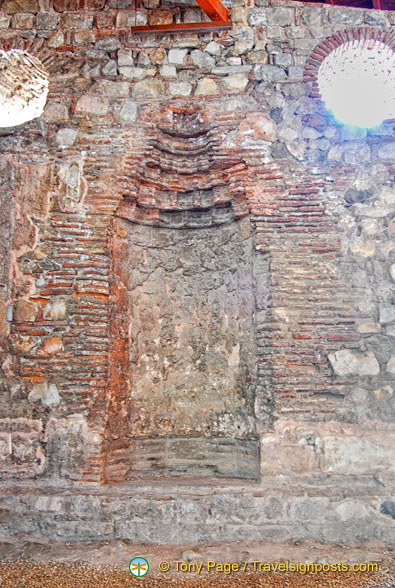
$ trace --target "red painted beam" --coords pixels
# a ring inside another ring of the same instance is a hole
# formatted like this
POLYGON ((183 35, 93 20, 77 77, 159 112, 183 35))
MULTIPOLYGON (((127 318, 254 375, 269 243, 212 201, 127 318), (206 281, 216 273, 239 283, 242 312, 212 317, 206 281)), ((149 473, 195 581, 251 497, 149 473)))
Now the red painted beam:
POLYGON ((138 34, 153 34, 157 32, 164 33, 179 33, 192 31, 199 32, 203 32, 215 30, 223 30, 232 28, 232 24, 230 20, 226 20, 224 21, 212 21, 197 23, 176 23, 164 25, 158 25, 148 26, 150 25, 131 27, 131 32, 138 34))
POLYGON ((204 12, 209 16, 212 21, 225 21, 229 19, 227 8, 222 4, 220 0, 196 0, 197 3, 204 12))
POLYGON ((373 8, 376 9, 380 10, 384 9, 382 4, 381 0, 373 0, 373 8))

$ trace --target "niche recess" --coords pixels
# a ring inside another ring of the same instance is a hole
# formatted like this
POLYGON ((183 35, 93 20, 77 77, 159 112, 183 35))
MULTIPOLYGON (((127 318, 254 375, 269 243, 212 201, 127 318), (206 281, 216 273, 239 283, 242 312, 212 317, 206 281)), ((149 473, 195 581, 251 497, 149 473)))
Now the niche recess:
POLYGON ((253 479, 258 476, 259 452, 255 427, 254 406, 256 366, 252 277, 252 234, 243 188, 246 165, 230 156, 223 157, 219 148, 220 137, 215 127, 207 122, 204 113, 174 109, 161 116, 161 124, 154 127, 150 144, 138 161, 125 161, 129 182, 114 223, 113 246, 113 299, 111 359, 111 390, 107 426, 108 451, 105 478, 109 481, 144 475, 212 475, 253 479))

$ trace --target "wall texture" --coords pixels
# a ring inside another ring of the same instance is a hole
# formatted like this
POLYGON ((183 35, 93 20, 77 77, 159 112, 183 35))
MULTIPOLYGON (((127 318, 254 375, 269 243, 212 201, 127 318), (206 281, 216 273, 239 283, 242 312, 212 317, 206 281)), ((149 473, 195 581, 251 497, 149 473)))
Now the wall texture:
MULTIPOLYGON (((84 6, 71 0, 4 0, 0 17, 0 40, 3 48, 21 48, 40 59, 50 76, 49 98, 43 116, 18 128, 0 130, 1 239, 0 288, 0 413, 1 537, 24 536, 81 541, 120 539, 150 542, 257 539, 287 540, 308 537, 321 541, 394 539, 395 239, 395 122, 389 121, 369 132, 340 126, 311 94, 312 84, 303 80, 303 69, 317 44, 337 33, 347 35, 394 33, 395 13, 264 0, 231 6, 233 30, 214 33, 135 37, 129 28, 153 18, 150 10, 132 11, 129 0, 86 0, 84 6), (132 515, 145 522, 144 532, 125 523, 132 515), (220 525, 232 512, 232 525, 220 525)), ((182 9, 186 20, 202 18, 193 4, 182 9)))

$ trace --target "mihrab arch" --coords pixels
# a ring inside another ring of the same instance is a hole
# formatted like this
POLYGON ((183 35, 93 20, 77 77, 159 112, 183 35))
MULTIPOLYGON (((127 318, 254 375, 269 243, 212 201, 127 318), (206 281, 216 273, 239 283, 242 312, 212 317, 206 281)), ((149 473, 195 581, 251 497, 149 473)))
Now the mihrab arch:
POLYGON ((106 433, 109 453, 105 478, 110 480, 121 475, 128 479, 140 474, 163 474, 216 475, 257 479, 259 470, 259 446, 255 430, 254 404, 256 375, 252 257, 253 245, 245 193, 247 166, 223 147, 221 134, 225 129, 209 120, 209 115, 197 109, 170 108, 157 114, 161 120, 150 136, 149 144, 138 160, 131 158, 125 165, 125 191, 114 221, 113 246, 113 288, 114 300, 110 345, 113 350, 110 381, 111 391, 106 433))

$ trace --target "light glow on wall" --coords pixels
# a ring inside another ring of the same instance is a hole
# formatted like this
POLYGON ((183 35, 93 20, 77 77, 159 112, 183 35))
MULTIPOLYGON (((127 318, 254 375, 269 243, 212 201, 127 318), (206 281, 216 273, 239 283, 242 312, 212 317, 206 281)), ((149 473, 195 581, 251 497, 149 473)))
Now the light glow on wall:
POLYGON ((380 125, 384 120, 395 118, 395 51, 380 41, 372 40, 355 40, 344 43, 328 54, 319 67, 317 79, 320 94, 327 107, 340 123, 366 128, 371 128, 380 125))
POLYGON ((21 50, 13 49, 9 51, 0 50, 0 127, 5 128, 19 125, 38 117, 42 114, 46 103, 48 91, 48 76, 39 60, 21 50))

